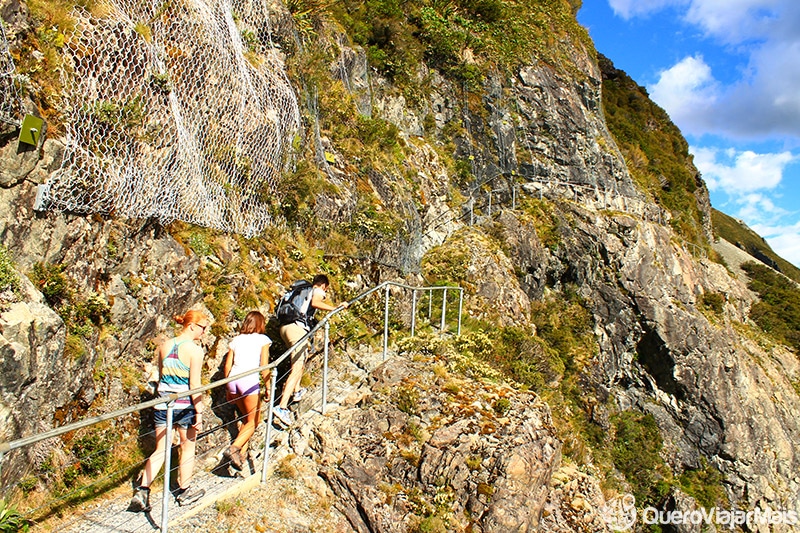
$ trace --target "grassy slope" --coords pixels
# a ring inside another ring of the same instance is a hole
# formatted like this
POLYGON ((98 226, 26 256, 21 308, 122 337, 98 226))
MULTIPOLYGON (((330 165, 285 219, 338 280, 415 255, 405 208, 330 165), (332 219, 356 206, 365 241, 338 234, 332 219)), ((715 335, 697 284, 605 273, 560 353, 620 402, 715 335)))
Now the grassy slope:
POLYGON ((751 229, 739 221, 713 208, 712 213, 712 219, 715 235, 720 237, 734 244, 740 245, 747 252, 755 256, 765 256, 775 264, 781 272, 795 281, 800 282, 800 269, 784 259, 774 252, 765 240, 751 229))
POLYGON ((688 144, 677 127, 672 122, 666 112, 649 99, 648 93, 625 73, 615 68, 608 58, 599 55, 599 62, 603 75, 603 101, 606 121, 620 149, 625 157, 629 170, 637 183, 658 203, 671 212, 673 229, 689 241, 702 246, 706 244, 702 229, 703 215, 694 192, 704 185, 688 151, 688 144))

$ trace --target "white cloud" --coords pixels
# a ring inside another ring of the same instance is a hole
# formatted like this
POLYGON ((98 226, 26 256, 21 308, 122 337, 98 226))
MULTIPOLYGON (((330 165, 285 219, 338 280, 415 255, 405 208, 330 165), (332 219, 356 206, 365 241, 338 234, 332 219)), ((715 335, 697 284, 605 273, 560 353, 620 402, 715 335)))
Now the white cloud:
POLYGON ((712 108, 718 97, 718 84, 712 75, 710 67, 706 64, 701 56, 685 58, 671 68, 661 72, 657 83, 647 87, 650 97, 667 111, 674 122, 689 133, 702 133, 705 129, 703 122, 695 120, 699 116, 706 116, 708 111, 698 112, 712 108))
POLYGON ((727 43, 737 43, 747 39, 760 38, 767 36, 773 27, 777 24, 781 14, 792 7, 795 0, 692 0, 685 17, 688 22, 702 28, 707 34, 715 37, 727 43))
POLYGON ((800 40, 794 43, 773 43, 764 45, 752 54, 747 72, 752 72, 751 76, 727 87, 722 86, 714 77, 711 69, 702 56, 686 57, 668 69, 661 71, 657 82, 646 87, 652 99, 667 111, 671 118, 685 133, 696 135, 709 133, 743 139, 757 139, 767 136, 790 136, 800 138, 800 40))
MULTIPOLYGON (((796 144, 800 142, 800 26, 800 2, 795 0, 656 0, 640 3, 633 0, 608 0, 618 15, 628 18, 652 14, 669 6, 685 6, 684 21, 702 30, 708 38, 729 50, 749 58, 738 80, 724 86, 715 79, 712 68, 700 54, 687 57, 660 73, 659 81, 647 87, 652 98, 668 112, 675 123, 686 133, 697 135, 710 133, 744 140, 786 136, 793 138, 796 144)), ((707 45, 698 41, 698 48, 707 45)))
POLYGON ((749 194, 738 198, 736 201, 741 206, 735 215, 739 218, 748 221, 748 225, 758 226, 777 219, 788 214, 785 210, 776 206, 770 198, 760 194, 749 194))
POLYGON ((695 144, 714 138, 735 139, 738 146, 746 146, 746 141, 757 141, 761 147, 777 140, 777 148, 752 150, 693 147, 694 161, 715 198, 765 238, 776 252, 796 265, 800 265, 800 226, 796 184, 800 179, 796 169, 800 156, 784 150, 795 150, 800 144, 800 0, 608 0, 617 15, 624 18, 651 17, 655 31, 658 27, 656 16, 673 17, 677 14, 686 25, 700 31, 704 38, 697 40, 695 52, 661 71, 656 82, 647 86, 652 99, 664 108, 681 131, 696 138, 695 144))
POLYGON ((688 4, 688 0, 609 0, 609 4, 616 15, 620 16, 625 19, 629 19, 634 17, 647 15, 659 11, 664 8, 674 5, 688 4))
POLYGON ((782 225, 756 224, 751 227, 755 232, 764 237, 772 249, 781 257, 797 266, 800 266, 800 222, 790 225, 782 225))
POLYGON ((799 158, 788 151, 777 153, 756 153, 750 150, 740 151, 733 149, 722 150, 706 147, 692 147, 691 151, 694 155, 695 166, 699 169, 709 189, 713 191, 720 190, 740 202, 774 212, 774 205, 767 204, 762 196, 751 194, 760 191, 772 191, 781 184, 785 168, 799 158))

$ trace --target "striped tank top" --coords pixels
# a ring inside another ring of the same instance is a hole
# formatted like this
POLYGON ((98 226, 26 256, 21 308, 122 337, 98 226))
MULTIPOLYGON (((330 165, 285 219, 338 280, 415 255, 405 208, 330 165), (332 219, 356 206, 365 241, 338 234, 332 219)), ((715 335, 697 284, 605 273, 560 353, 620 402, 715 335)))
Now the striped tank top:
MULTIPOLYGON (((184 392, 189 390, 189 381, 190 367, 183 363, 178 356, 178 347, 184 342, 190 341, 183 341, 175 344, 162 362, 161 377, 158 386, 158 392, 161 397, 167 396, 170 394, 184 392)), ((187 396, 176 400, 174 404, 174 409, 185 409, 193 406, 191 397, 187 396)), ((155 409, 162 410, 168 409, 166 403, 155 405, 155 409)))

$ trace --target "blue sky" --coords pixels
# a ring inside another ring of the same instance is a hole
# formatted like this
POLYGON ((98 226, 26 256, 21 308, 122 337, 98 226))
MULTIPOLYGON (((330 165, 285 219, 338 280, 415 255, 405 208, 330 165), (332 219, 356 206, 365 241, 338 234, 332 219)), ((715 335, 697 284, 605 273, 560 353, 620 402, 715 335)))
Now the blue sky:
POLYGON ((740 219, 766 239, 779 255, 800 267, 800 0, 585 0, 577 18, 588 30, 598 50, 648 90, 651 98, 666 110, 687 139, 695 162, 710 190, 712 205, 721 211, 740 219))

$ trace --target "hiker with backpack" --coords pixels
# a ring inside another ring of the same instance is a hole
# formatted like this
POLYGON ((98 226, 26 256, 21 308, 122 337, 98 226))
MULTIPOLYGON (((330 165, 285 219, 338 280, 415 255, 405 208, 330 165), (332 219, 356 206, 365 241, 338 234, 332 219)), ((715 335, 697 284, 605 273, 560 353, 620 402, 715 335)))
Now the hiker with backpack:
MULTIPOLYGON (((293 346, 308 333, 316 323, 314 315, 317 310, 332 311, 338 307, 325 302, 326 294, 330 284, 327 276, 323 274, 317 274, 310 283, 304 280, 295 282, 290 289, 279 302, 276 312, 280 327, 279 331, 282 338, 287 347, 293 346)), ((279 405, 273 411, 278 421, 288 428, 292 423, 292 416, 288 409, 289 401, 299 401, 305 391, 300 387, 307 347, 303 346, 293 352, 291 360, 291 369, 284 386, 279 405)), ((340 305, 346 309, 349 304, 345 302, 340 305)))

